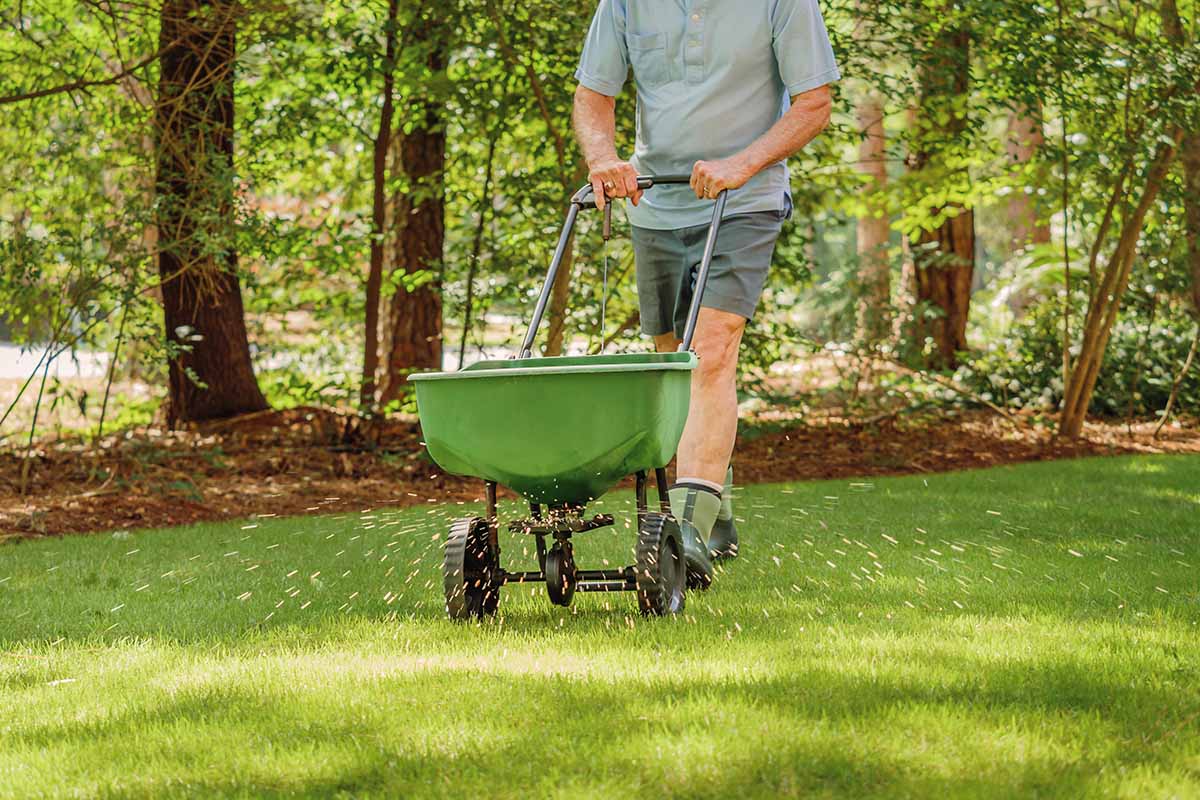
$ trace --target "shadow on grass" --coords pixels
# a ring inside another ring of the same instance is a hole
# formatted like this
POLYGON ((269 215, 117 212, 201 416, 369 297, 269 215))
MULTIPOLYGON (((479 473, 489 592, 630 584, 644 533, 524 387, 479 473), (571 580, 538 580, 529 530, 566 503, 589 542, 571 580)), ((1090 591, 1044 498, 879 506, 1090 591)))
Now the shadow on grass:
MULTIPOLYGON (((1177 716, 1178 692, 1166 687, 1133 687, 1089 673, 1084 663, 985 668, 963 659, 951 671, 961 679, 950 685, 927 685, 914 676, 868 679, 836 670, 798 668, 786 677, 766 680, 584 681, 564 676, 508 675, 442 668, 347 679, 330 666, 327 685, 279 686, 269 692, 210 683, 92 720, 69 719, 6 732, 7 748, 40 751, 61 764, 69 782, 77 747, 114 754, 113 774, 88 778, 103 783, 142 761, 189 792, 262 796, 351 794, 491 796, 594 795, 602 789, 631 797, 648 792, 693 797, 734 797, 752 789, 763 794, 874 796, 1083 796, 1102 780, 1103 767, 1169 769, 1177 750, 1158 746, 1154 722, 1177 716), (226 763, 229 774, 220 777, 205 766, 226 763), (1081 727, 1092 740, 1071 743, 1081 727)), ((121 784, 122 797, 162 797, 162 784, 139 785, 136 778, 121 784)))

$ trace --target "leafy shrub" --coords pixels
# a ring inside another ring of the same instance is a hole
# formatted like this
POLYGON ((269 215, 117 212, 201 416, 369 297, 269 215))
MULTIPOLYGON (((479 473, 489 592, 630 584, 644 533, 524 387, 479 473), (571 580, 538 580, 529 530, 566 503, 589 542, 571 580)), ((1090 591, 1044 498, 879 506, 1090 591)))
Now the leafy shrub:
MULTIPOLYGON (((1114 327, 1089 411, 1096 415, 1151 417, 1162 413, 1174 382, 1187 356, 1197 324, 1181 309, 1158 310, 1152 320, 1146 306, 1129 306, 1114 327)), ((1035 307, 1004 333, 996 335, 983 351, 971 356, 955 375, 957 380, 975 390, 984 399, 1012 408, 1057 409, 1063 395, 1062 368, 1062 301, 1048 301, 1035 307)), ((1176 410, 1192 416, 1200 412, 1200 364, 1193 364, 1181 387, 1176 410)), ((1084 315, 1083 300, 1079 297, 1073 310, 1075 334, 1084 315)), ((1072 346, 1072 355, 1077 354, 1078 342, 1072 346)))
POLYGON ((353 403, 352 390, 357 386, 344 375, 312 375, 294 368, 263 370, 258 373, 259 384, 270 406, 276 409, 286 409, 309 405, 348 405, 353 403))

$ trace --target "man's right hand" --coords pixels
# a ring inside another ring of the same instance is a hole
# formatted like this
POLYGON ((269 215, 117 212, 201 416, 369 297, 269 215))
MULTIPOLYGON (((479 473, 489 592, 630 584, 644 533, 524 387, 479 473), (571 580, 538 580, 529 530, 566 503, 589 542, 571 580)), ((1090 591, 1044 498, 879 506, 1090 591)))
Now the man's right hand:
POLYGON ((589 181, 593 187, 597 208, 603 210, 607 199, 630 197, 636 206, 642 197, 643 191, 638 188, 636 170, 631 163, 615 158, 599 163, 592 166, 589 173, 589 181))

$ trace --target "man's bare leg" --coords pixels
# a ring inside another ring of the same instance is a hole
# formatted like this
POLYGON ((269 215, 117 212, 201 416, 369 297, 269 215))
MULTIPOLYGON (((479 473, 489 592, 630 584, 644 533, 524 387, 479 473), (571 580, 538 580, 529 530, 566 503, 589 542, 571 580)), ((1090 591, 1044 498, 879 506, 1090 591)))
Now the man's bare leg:
MULTIPOLYGON (((693 375, 689 416, 679 447, 677 461, 677 482, 670 491, 672 510, 681 527, 690 585, 705 588, 712 579, 711 537, 728 501, 722 493, 736 434, 737 419, 736 372, 738 352, 746 320, 738 314, 702 307, 692 345, 697 354, 699 363, 693 375)), ((679 341, 672 332, 654 338, 659 352, 677 350, 679 341)), ((736 536, 733 532, 732 553, 723 536, 718 549, 721 555, 736 554, 736 536)))
MULTIPOLYGON (((721 486, 724 482, 735 442, 737 423, 736 373, 739 347, 746 322, 740 315, 712 308, 701 308, 693 345, 699 360, 693 379, 688 421, 678 449, 677 472, 680 477, 695 478, 721 486)), ((678 349, 679 339, 672 333, 654 337, 657 350, 668 352, 678 349)))

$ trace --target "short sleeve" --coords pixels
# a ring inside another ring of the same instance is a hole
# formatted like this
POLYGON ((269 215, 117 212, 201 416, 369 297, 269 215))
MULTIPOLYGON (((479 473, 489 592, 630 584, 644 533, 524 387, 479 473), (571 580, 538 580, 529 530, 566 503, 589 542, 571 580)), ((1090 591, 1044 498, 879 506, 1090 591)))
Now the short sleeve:
POLYGON ((790 97, 839 80, 840 73, 817 0, 775 0, 772 10, 773 47, 782 80, 790 97))
POLYGON ((582 86, 607 96, 615 96, 619 94, 628 76, 629 65, 625 39, 625 25, 626 13, 625 0, 600 0, 586 38, 579 66, 574 76, 582 86))

